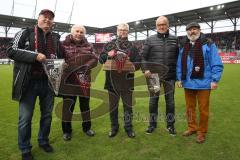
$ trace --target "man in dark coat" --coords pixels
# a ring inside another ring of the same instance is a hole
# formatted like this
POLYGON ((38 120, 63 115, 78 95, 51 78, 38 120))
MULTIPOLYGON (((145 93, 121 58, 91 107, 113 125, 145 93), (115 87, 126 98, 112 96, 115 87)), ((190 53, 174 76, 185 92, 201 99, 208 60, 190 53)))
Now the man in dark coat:
POLYGON ((100 63, 106 63, 107 59, 110 59, 116 62, 117 69, 113 70, 107 70, 106 73, 105 89, 107 89, 109 94, 109 107, 110 111, 111 129, 109 133, 109 137, 115 137, 118 132, 119 127, 118 118, 118 110, 119 100, 121 96, 123 104, 124 112, 124 127, 128 137, 132 138, 136 136, 133 130, 132 123, 132 92, 134 85, 134 73, 126 70, 122 70, 124 65, 126 65, 125 60, 127 59, 132 62, 138 62, 140 57, 138 51, 132 44, 128 39, 128 34, 129 28, 128 24, 123 23, 118 25, 117 30, 117 39, 113 40, 105 46, 103 51, 100 55, 99 59, 100 63), (111 45, 115 46, 114 49, 110 49, 111 45))
POLYGON ((176 76, 176 66, 178 55, 178 47, 177 38, 169 33, 169 22, 166 16, 160 16, 156 21, 157 34, 151 36, 146 39, 143 49, 142 54, 142 69, 146 78, 147 78, 147 82, 149 87, 150 96, 149 107, 150 117, 148 129, 145 132, 149 134, 153 132, 157 126, 158 109, 158 105, 160 90, 152 91, 149 79, 153 78, 153 74, 158 76, 156 78, 160 85, 163 85, 164 90, 165 94, 166 108, 166 115, 167 129, 170 135, 175 135, 176 133, 174 126, 175 119, 174 116, 174 111, 175 107, 174 100, 174 95, 176 76))
POLYGON ((60 36, 56 33, 52 32, 51 29, 53 25, 54 18, 54 14, 51 10, 45 9, 40 12, 38 17, 37 24, 34 28, 30 28, 24 29, 17 33, 7 52, 9 57, 14 60, 13 83, 12 99, 19 101, 19 111, 18 134, 18 144, 21 151, 23 160, 32 160, 33 158, 31 151, 32 146, 30 142, 31 136, 31 126, 35 103, 38 96, 39 97, 40 111, 41 111, 40 126, 38 135, 38 139, 39 147, 43 149, 46 152, 53 152, 53 148, 49 143, 49 136, 52 118, 52 113, 54 101, 54 94, 50 88, 48 84, 48 78, 44 71, 43 67, 41 63, 48 59, 62 58, 59 45, 59 40, 60 36))

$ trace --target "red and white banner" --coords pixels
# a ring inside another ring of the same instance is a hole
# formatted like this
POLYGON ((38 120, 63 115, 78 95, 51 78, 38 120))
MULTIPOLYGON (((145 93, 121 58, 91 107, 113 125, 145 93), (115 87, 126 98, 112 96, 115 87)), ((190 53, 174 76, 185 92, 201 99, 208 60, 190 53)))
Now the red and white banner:
POLYGON ((97 33, 96 35, 95 33, 96 39, 96 43, 106 43, 111 41, 112 39, 111 40, 112 34, 110 33, 97 33))
POLYGON ((236 52, 227 52, 229 53, 224 52, 220 52, 219 54, 222 60, 222 63, 231 64, 235 64, 240 63, 240 59, 238 59, 236 52))

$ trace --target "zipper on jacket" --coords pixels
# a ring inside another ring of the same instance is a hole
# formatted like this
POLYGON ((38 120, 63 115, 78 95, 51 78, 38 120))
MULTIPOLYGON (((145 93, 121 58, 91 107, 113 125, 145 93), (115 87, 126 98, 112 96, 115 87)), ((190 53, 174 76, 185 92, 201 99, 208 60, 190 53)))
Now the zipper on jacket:
POLYGON ((14 82, 14 86, 15 86, 19 76, 20 72, 20 69, 17 74, 16 78, 14 82))
MULTIPOLYGON (((166 45, 167 45, 166 41, 167 41, 165 37, 163 39, 162 37, 163 43, 163 47, 164 61, 165 61, 164 64, 167 65, 168 63, 167 56, 168 56, 166 52, 166 45)), ((164 34, 164 36, 165 36, 165 35, 164 34)))

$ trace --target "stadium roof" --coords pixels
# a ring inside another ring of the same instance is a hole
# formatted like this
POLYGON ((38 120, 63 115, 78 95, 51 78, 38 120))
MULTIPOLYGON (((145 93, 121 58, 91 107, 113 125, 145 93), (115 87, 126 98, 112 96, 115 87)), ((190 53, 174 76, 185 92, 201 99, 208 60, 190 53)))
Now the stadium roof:
MULTIPOLYGON (((169 19, 170 23, 170 27, 186 25, 188 23, 193 21, 202 22, 206 22, 211 28, 211 21, 215 21, 227 19, 231 19, 232 22, 236 24, 235 19, 240 17, 240 1, 235 1, 233 2, 226 3, 224 4, 218 5, 187 11, 171 14, 166 15, 169 19)), ((7 31, 10 27, 16 27, 20 28, 25 27, 32 26, 36 23, 36 19, 27 18, 5 15, 1 15, 0 13, 0 26, 5 26, 7 31)), ((154 30, 155 28, 155 21, 158 17, 154 17, 152 18, 144 19, 137 21, 133 21, 128 23, 130 27, 130 33, 135 32, 141 32, 147 30, 154 30)), ((115 33, 116 31, 116 25, 113 26, 101 28, 93 27, 86 26, 88 33, 88 34, 101 33, 115 33)), ((70 27, 71 29, 71 24, 56 22, 54 28, 55 31, 64 32, 69 32, 70 27)))
POLYGON ((65 23, 78 24, 82 24, 88 26, 102 28, 107 27, 124 22, 129 22, 142 19, 151 18, 156 16, 169 14, 181 12, 205 7, 213 5, 235 1, 237 0, 182 0, 184 1, 176 0, 150 0, 142 2, 137 2, 133 0, 123 0, 119 1, 105 0, 89 0, 85 1, 75 0, 13 0, 0 0, 0 14, 29 18, 37 19, 39 11, 46 8, 50 9, 55 12, 55 21, 65 23))
MULTIPOLYGON (((164 16, 167 16, 169 20, 170 26, 171 27, 186 25, 190 22, 191 22, 195 21, 199 23, 203 23, 204 22, 209 24, 207 25, 213 26, 208 22, 230 19, 234 24, 234 18, 239 18, 240 16, 240 1, 236 1, 234 2, 226 3, 224 4, 207 7, 197 9, 183 12, 166 15, 164 16)), ((141 32, 147 30, 153 30, 157 27, 155 27, 155 22, 158 17, 159 16, 151 18, 145 19, 139 21, 135 21, 128 23, 130 27, 130 32, 141 32)), ((116 30, 116 26, 113 26, 104 28, 105 33, 106 32, 111 32, 114 30, 116 30)))
MULTIPOLYGON (((10 27, 23 28, 34 26, 36 23, 36 19, 32 19, 28 18, 19 17, 4 15, 0 15, 0 26, 4 26, 8 28, 6 29, 10 29, 10 27)), ((60 32, 69 32, 72 25, 72 24, 63 23, 59 22, 55 22, 54 26, 54 30, 60 32)), ((97 33, 101 30, 99 28, 84 26, 86 27, 89 34, 96 33, 97 33)))

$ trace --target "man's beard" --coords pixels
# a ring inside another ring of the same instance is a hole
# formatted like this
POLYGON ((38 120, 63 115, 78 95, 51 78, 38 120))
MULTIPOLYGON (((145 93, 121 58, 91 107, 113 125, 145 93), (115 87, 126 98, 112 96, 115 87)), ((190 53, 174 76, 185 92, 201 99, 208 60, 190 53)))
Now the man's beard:
POLYGON ((193 42, 197 40, 200 36, 200 33, 195 34, 197 35, 193 34, 191 35, 187 34, 188 39, 193 42))

